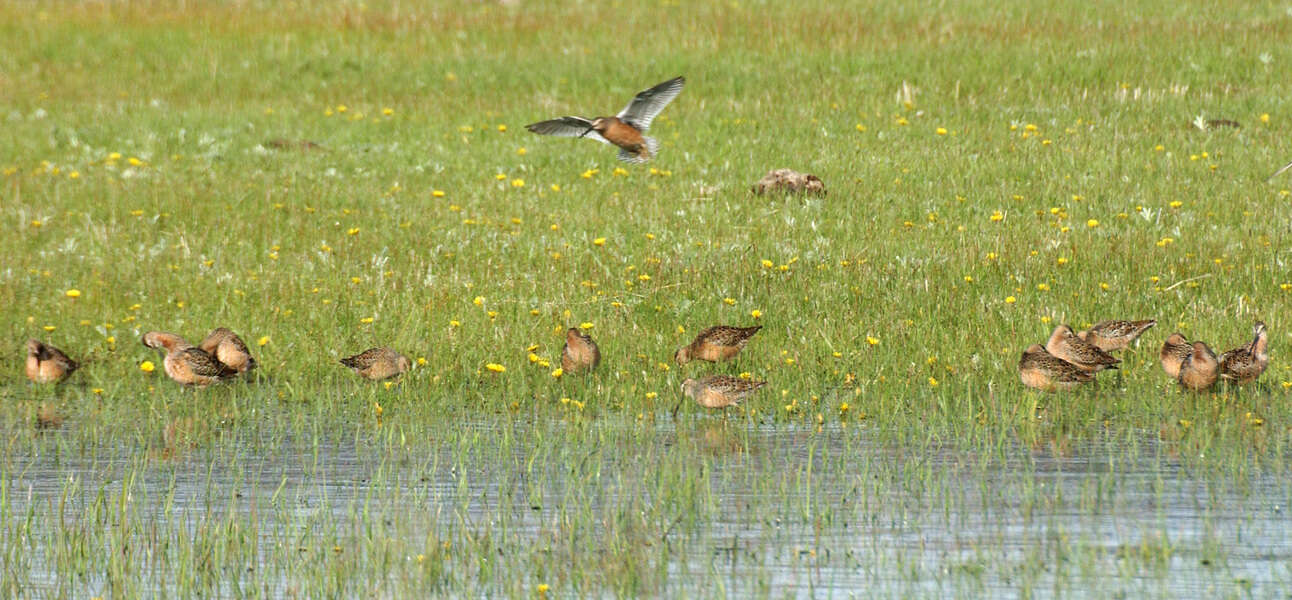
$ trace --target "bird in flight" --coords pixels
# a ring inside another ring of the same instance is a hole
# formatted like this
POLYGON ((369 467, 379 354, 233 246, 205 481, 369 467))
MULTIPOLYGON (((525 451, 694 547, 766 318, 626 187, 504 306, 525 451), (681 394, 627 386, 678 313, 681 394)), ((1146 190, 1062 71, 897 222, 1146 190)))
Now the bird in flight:
POLYGON ((685 82, 684 77, 677 77, 638 93, 630 103, 615 116, 591 119, 575 116, 568 116, 534 123, 527 126, 528 130, 537 134, 580 138, 587 137, 605 143, 612 144, 620 148, 618 159, 631 163, 642 163, 651 159, 659 150, 659 142, 654 138, 644 135, 653 120, 681 91, 685 82))

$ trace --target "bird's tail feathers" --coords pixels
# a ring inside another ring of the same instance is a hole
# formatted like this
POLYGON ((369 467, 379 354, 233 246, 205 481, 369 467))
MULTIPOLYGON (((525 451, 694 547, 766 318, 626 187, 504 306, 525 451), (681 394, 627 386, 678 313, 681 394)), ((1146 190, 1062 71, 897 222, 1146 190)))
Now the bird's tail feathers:
POLYGON ((645 148, 636 153, 621 149, 618 155, 619 159, 625 162, 636 164, 645 163, 654 157, 660 148, 660 144, 657 139, 649 136, 643 136, 645 148))

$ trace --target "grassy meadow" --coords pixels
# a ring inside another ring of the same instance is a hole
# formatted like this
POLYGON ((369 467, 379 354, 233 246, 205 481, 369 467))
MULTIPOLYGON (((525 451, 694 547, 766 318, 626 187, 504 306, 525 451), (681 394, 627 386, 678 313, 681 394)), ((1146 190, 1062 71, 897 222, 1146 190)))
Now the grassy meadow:
POLYGON ((1292 8, 1280 3, 898 2, 263 2, 0 2, 0 385, 0 593, 17 597, 253 596, 258 597, 916 596, 1270 596, 1292 583, 1287 521, 1292 372, 1284 353, 1292 334, 1292 174, 1265 179, 1292 158, 1292 8), (1158 319, 1120 369, 1071 394, 1040 395, 1018 382, 1018 355, 1062 322, 1080 328, 1107 318, 1158 319), (524 125, 555 116, 616 114, 637 91, 680 74, 687 87, 651 127, 664 149, 647 166, 624 165, 607 145, 529 134, 524 125), (1173 330, 1223 351, 1246 342, 1256 319, 1270 325, 1272 365, 1256 386, 1185 394, 1157 366, 1157 348, 1173 330), (199 339, 215 326, 229 326, 248 341, 261 366, 251 380, 196 390, 173 385, 139 335, 157 329, 199 339), (746 373, 770 384, 726 418, 689 402, 671 419, 685 376, 746 373), (674 365, 671 355, 707 325, 765 325, 735 363, 674 365), (85 363, 67 384, 33 387, 22 374, 23 341, 35 336, 85 363), (336 359, 389 344, 419 365, 393 384, 361 382, 336 359), (603 365, 589 377, 555 376, 565 327, 583 325, 601 345, 603 365), (780 166, 817 174, 829 189, 826 197, 753 197, 750 184, 780 166))

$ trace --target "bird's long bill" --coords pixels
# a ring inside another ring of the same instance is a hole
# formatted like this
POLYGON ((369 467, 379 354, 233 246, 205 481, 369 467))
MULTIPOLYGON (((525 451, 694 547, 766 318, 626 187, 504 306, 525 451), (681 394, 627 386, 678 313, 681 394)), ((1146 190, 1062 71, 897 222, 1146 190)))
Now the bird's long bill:
POLYGON ((595 127, 593 126, 589 126, 588 129, 579 136, 581 138, 585 136, 589 133, 593 131, 595 127))
POLYGON ((680 399, 671 412, 671 419, 676 420, 677 413, 685 399, 686 398, 680 399))

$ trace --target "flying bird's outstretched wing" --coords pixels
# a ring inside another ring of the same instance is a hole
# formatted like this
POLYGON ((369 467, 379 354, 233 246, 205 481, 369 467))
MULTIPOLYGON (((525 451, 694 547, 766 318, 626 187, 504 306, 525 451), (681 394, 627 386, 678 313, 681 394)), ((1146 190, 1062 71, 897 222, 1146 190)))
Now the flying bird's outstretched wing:
POLYGON ((1286 165, 1282 167, 1274 173, 1267 178, 1267 182, 1272 181, 1272 180, 1291 168, 1292 168, 1292 161, 1286 165))
POLYGON ((535 123, 525 126, 530 131, 537 134, 564 137, 587 137, 607 144, 611 143, 595 131, 591 130, 592 121, 581 117, 568 116, 535 123))
POLYGON ((685 78, 680 76, 638 93, 630 103, 616 117, 643 132, 648 130, 653 120, 681 91, 685 82, 685 78))

